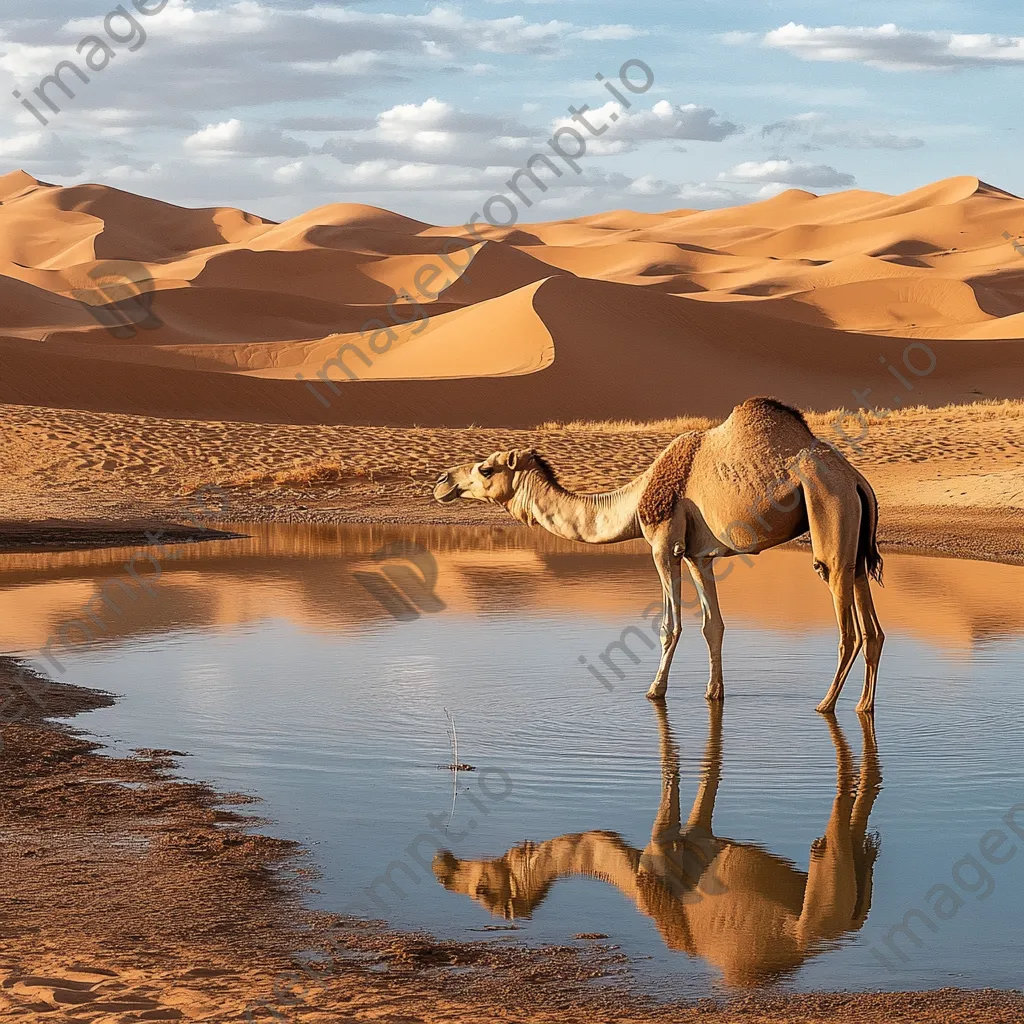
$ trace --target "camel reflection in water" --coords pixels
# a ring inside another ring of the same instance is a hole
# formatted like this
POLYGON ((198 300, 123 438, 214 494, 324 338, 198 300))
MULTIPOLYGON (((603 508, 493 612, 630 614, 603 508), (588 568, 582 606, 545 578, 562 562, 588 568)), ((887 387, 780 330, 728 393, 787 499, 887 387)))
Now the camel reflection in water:
POLYGON ((574 876, 594 877, 614 885, 654 921, 666 945, 714 964, 730 986, 752 987, 771 983, 862 926, 870 909, 873 869, 879 846, 877 836, 867 833, 868 819, 882 781, 871 717, 859 714, 864 749, 858 774, 851 749, 833 715, 826 718, 837 757, 836 794, 824 834, 811 845, 808 872, 757 846, 714 835, 713 814, 722 766, 722 703, 711 703, 708 740, 698 790, 687 820, 681 819, 679 756, 664 705, 657 705, 662 767, 662 793, 649 844, 642 851, 630 846, 616 833, 605 831, 569 834, 542 843, 524 842, 495 860, 459 860, 446 850, 435 855, 434 874, 448 890, 469 896, 504 918, 529 918, 559 878, 574 876))

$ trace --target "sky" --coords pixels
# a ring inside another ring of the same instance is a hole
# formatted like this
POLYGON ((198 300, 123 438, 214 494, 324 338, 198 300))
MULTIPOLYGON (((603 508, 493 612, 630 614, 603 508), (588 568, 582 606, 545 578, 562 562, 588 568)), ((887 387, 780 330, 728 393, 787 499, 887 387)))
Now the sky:
MULTIPOLYGON (((532 164, 546 191, 518 178, 530 204, 517 203, 522 221, 560 219, 620 208, 644 211, 731 206, 797 187, 819 194, 852 187, 897 194, 952 175, 974 175, 1017 194, 1024 192, 1020 121, 1024 74, 1024 5, 996 0, 896 0, 835 5, 807 0, 646 0, 629 4, 610 0, 479 0, 473 3, 314 3, 288 0, 124 0, 120 8, 110 0, 0 1, 0 172, 22 168, 39 179, 62 184, 98 182, 186 206, 236 206, 279 221, 327 203, 364 202, 437 224, 462 224, 538 152, 552 162, 532 164), (57 112, 33 92, 66 59, 61 76, 73 99, 52 82, 42 90, 57 112), (581 145, 563 126, 576 131, 586 150, 569 164, 550 145, 572 154, 581 145), (626 68, 633 92, 619 79, 626 68)), ((490 207, 497 222, 508 216, 500 203, 490 207)))

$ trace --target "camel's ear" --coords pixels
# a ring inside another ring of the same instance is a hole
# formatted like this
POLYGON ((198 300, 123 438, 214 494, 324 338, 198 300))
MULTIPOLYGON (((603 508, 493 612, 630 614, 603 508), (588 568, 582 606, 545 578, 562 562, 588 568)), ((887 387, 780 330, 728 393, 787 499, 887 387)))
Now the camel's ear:
POLYGON ((527 465, 536 452, 532 449, 522 449, 512 450, 507 453, 506 460, 508 467, 514 472, 518 470, 527 468, 527 465))

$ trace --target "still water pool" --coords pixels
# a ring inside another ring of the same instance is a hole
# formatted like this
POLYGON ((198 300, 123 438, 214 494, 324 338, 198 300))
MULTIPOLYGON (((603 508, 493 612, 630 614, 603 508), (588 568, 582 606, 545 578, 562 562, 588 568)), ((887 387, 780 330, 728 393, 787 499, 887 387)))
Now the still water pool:
POLYGON ((3 648, 48 669, 37 651, 105 588, 121 610, 103 612, 103 630, 62 629, 61 678, 114 691, 124 699, 77 722, 120 754, 138 746, 187 750, 183 773, 258 796, 267 831, 304 841, 321 873, 314 904, 336 912, 353 911, 448 937, 480 939, 497 925, 522 942, 574 942, 582 934, 603 935, 630 957, 640 984, 665 995, 696 995, 736 987, 911 989, 949 985, 1021 987, 1024 926, 1024 568, 890 554, 876 605, 887 633, 874 726, 854 712, 863 668, 855 667, 833 722, 813 711, 834 671, 837 638, 830 599, 805 550, 776 550, 734 565, 719 587, 726 623, 726 701, 720 713, 705 703, 706 654, 697 619, 688 620, 663 711, 643 698, 657 665, 657 576, 643 547, 583 548, 520 530, 244 526, 249 538, 170 550, 149 593, 128 600, 116 585, 130 550, 0 557, 3 648), (459 760, 477 769, 452 774, 448 715, 456 722, 459 760), (437 572, 433 598, 416 585, 423 568, 437 572))

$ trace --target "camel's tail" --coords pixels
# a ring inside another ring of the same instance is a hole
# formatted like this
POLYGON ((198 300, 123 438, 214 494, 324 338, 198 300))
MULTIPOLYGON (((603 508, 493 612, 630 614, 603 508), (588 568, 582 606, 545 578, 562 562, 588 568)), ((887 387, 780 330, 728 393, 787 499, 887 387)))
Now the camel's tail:
POLYGON ((857 574, 866 572, 882 586, 883 580, 883 560, 877 546, 878 508, 877 499, 872 488, 864 479, 857 483, 862 509, 857 558, 857 574))

